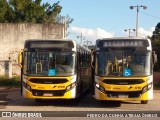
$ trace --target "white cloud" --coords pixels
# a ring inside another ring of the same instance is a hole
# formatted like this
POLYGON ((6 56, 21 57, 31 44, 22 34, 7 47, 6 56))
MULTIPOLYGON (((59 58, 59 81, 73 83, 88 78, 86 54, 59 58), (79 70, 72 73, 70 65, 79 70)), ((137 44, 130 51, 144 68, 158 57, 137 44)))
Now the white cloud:
MULTIPOLYGON (((95 45, 95 41, 100 38, 108 38, 117 36, 112 32, 109 32, 101 28, 92 29, 88 28, 82 28, 74 26, 71 26, 69 30, 70 31, 70 35, 69 38, 71 37, 79 43, 80 43, 80 39, 76 37, 79 36, 80 36, 82 32, 82 36, 85 37, 85 40, 91 41, 93 45, 94 43, 95 45)), ((152 36, 153 30, 154 32, 155 27, 151 27, 150 29, 145 29, 141 27, 140 29, 139 27, 138 35, 139 37, 146 38, 148 36, 152 36)), ((124 33, 126 34, 124 35, 128 37, 128 31, 126 32, 123 31, 122 36, 124 36, 123 32, 124 33)), ((136 32, 133 32, 132 30, 131 35, 131 36, 135 36, 136 32)))
POLYGON ((138 35, 141 37, 145 37, 144 38, 148 36, 152 36, 152 34, 155 28, 153 27, 148 30, 143 29, 145 28, 139 28, 138 34, 139 33, 138 35))
MULTIPOLYGON (((141 27, 141 28, 138 29, 138 36, 144 38, 146 38, 148 36, 152 36, 153 30, 154 32, 155 27, 151 27, 151 28, 147 30, 141 27)), ((131 35, 130 33, 131 36, 135 36, 136 32, 131 31, 131 35)), ((128 30, 125 34, 126 34, 127 37, 129 33, 128 34, 128 30)))
POLYGON ((114 33, 108 32, 105 30, 101 28, 93 29, 85 28, 81 28, 73 26, 71 27, 70 28, 70 32, 76 35, 77 36, 79 36, 82 32, 83 37, 85 37, 85 40, 89 40, 90 41, 94 44, 95 44, 96 39, 103 38, 109 38, 114 36, 114 33))

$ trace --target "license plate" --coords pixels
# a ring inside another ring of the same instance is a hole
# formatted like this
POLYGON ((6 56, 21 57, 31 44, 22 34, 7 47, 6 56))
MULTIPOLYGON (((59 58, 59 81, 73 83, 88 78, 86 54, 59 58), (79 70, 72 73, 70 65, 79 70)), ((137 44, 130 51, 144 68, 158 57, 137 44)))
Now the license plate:
POLYGON ((51 93, 44 93, 43 96, 53 96, 53 94, 51 93))
POLYGON ((128 95, 124 95, 122 94, 117 96, 120 98, 128 98, 128 95))

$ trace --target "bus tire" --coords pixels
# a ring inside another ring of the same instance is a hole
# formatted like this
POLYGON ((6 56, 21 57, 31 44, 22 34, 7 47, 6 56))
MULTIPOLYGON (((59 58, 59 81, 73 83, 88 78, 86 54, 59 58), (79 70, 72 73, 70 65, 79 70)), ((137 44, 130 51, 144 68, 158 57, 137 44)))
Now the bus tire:
POLYGON ((42 99, 35 99, 35 102, 39 103, 42 102, 42 99))
POLYGON ((141 104, 147 104, 148 102, 148 100, 143 100, 142 99, 141 104))

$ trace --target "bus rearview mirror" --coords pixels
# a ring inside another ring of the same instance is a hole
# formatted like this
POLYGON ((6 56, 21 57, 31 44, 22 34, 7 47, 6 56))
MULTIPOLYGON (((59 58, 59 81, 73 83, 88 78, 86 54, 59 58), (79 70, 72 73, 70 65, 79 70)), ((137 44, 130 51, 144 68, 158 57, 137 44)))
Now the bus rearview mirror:
POLYGON ((156 55, 155 51, 153 51, 153 62, 154 64, 157 63, 157 53, 156 55))
POLYGON ((94 56, 95 52, 93 48, 91 51, 91 67, 94 68, 94 56))
POLYGON ((22 63, 23 59, 22 61, 23 54, 23 50, 21 50, 18 55, 18 63, 21 68, 22 68, 22 63))

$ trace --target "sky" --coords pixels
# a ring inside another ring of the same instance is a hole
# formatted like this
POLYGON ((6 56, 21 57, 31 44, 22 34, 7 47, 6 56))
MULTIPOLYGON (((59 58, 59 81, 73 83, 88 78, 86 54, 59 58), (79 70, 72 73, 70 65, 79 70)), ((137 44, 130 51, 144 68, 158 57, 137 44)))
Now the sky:
MULTIPOLYGON (((70 26, 67 30, 67 32, 69 32, 68 38, 71 39, 76 40, 79 44, 80 42, 80 38, 76 38, 82 34, 83 38, 83 42, 86 43, 85 41, 91 41, 93 45, 94 44, 95 44, 96 39, 102 38, 117 37, 125 37, 129 36, 129 30, 126 32, 123 30, 128 29, 136 29, 136 7, 132 10, 128 7, 133 6, 138 6, 142 5, 147 6, 147 9, 140 8, 139 11, 138 32, 139 37, 142 37, 151 36, 153 31, 154 31, 155 27, 160 21, 160 0, 59 0, 60 1, 60 5, 63 7, 60 15, 65 16, 69 15, 70 17, 74 19, 74 20, 70 25, 70 26)), ((52 4, 58 1, 58 0, 42 0, 42 2, 47 2, 51 4, 52 4)), ((131 30, 131 36, 135 36, 135 32, 131 30)))

